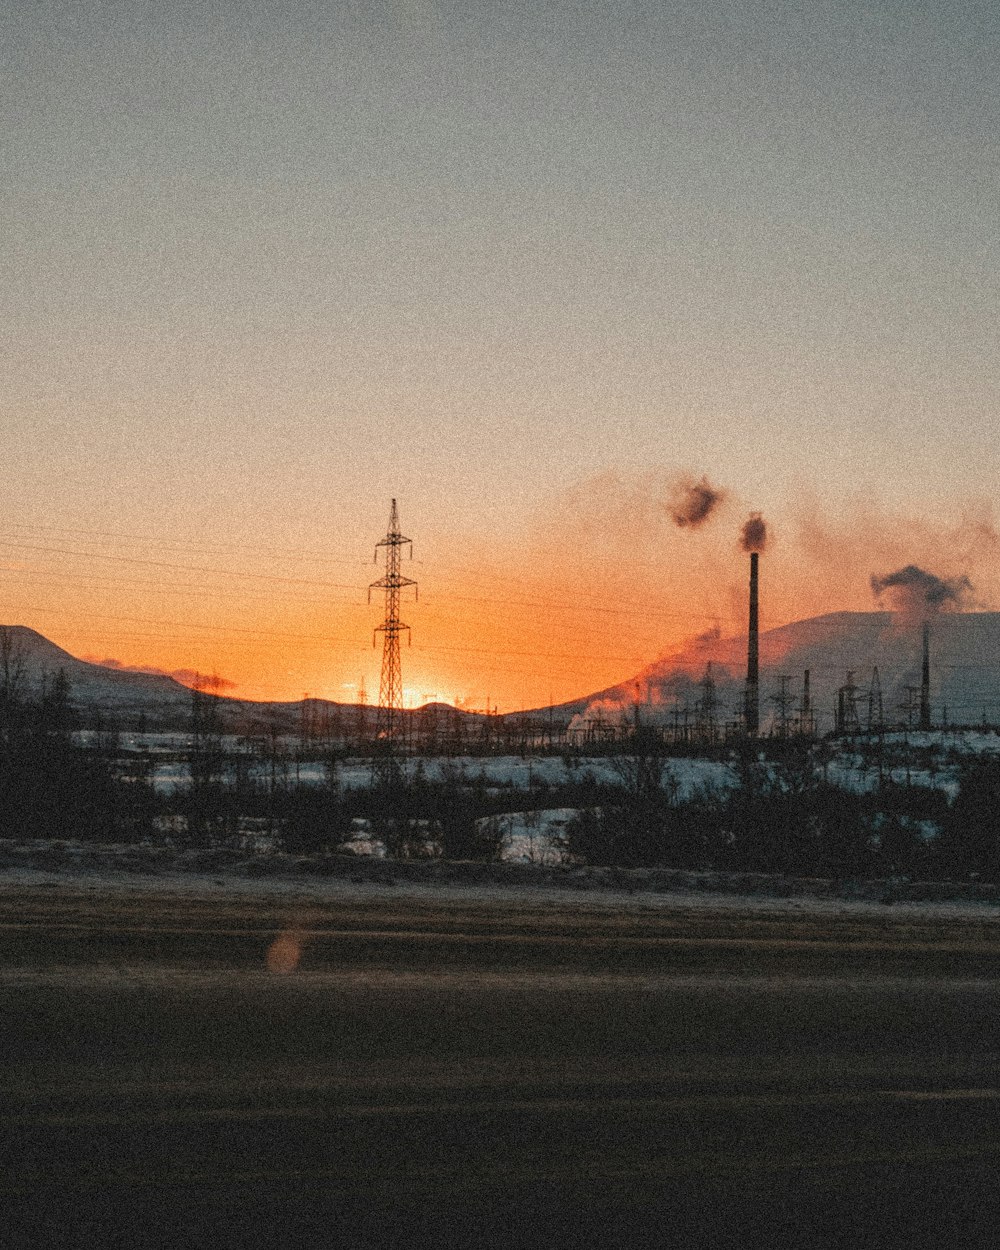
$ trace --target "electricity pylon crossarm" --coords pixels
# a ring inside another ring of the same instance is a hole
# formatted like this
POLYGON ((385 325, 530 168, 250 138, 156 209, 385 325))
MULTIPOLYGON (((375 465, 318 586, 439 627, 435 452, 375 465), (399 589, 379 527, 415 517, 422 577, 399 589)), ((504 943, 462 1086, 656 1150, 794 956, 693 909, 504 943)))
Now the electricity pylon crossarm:
POLYGON ((400 636, 405 631, 410 637, 410 627, 399 619, 400 591, 409 586, 417 587, 417 581, 402 576, 400 566, 402 549, 408 545, 412 559, 412 540, 402 535, 399 526, 397 501, 393 498, 387 535, 375 545, 375 562, 379 559, 380 548, 384 551, 385 570, 383 576, 368 587, 369 603, 373 589, 384 589, 385 615, 382 624, 376 627, 373 634, 373 646, 379 633, 383 633, 383 654, 376 724, 376 737, 380 748, 376 758, 384 760, 388 769, 392 770, 394 750, 398 743, 402 721, 403 698, 400 655, 400 636))

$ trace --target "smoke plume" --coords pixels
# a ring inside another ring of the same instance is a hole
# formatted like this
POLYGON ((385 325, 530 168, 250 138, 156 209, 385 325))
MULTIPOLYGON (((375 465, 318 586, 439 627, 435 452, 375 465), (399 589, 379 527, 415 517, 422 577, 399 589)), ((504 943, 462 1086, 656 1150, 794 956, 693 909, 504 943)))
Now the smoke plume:
POLYGON ((962 608, 974 588, 967 576, 950 579, 944 579, 913 564, 909 564, 898 570, 880 577, 874 574, 870 578, 873 593, 878 600, 888 591, 892 610, 910 617, 924 618, 948 607, 962 608))
POLYGON ((741 531, 741 541, 744 552, 762 552, 765 548, 767 541, 767 525, 758 511, 750 514, 741 531))
POLYGON ((707 521, 717 507, 725 498, 726 492, 721 488, 712 485, 705 475, 698 480, 686 475, 678 479, 671 490, 666 505, 675 524, 682 528, 697 528, 707 521))
POLYGON ((717 623, 709 629, 695 636, 692 640, 693 645, 697 647, 703 647, 719 641, 722 636, 721 626, 717 623))
POLYGON ((184 668, 168 670, 155 666, 130 665, 112 657, 99 659, 85 656, 86 661, 118 671, 169 677, 191 688, 203 689, 218 694, 221 690, 235 688, 236 683, 218 675, 207 676, 195 670, 184 668))

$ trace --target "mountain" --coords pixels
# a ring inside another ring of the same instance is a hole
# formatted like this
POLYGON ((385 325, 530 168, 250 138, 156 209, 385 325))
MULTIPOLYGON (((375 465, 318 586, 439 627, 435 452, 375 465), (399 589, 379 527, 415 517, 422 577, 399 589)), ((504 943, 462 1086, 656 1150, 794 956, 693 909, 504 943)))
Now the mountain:
MULTIPOLYGON (((89 727, 100 717, 124 729, 158 731, 188 730, 191 720, 192 690, 168 675, 145 673, 82 661, 27 626, 0 626, 0 683, 3 679, 4 639, 7 643, 8 671, 16 680, 22 694, 34 694, 61 669, 70 682, 70 699, 89 727)), ((243 734, 279 732, 300 733, 307 722, 318 733, 340 721, 345 730, 363 724, 363 732, 373 732, 377 709, 316 699, 290 702, 256 702, 219 695, 213 703, 224 731, 243 734)), ((443 724, 458 717, 465 725, 480 723, 482 715, 460 711, 443 704, 429 704, 424 708, 404 712, 404 718, 435 718, 443 724)))
MULTIPOLYGON (((878 670, 885 723, 907 723, 921 679, 922 626, 889 612, 837 612, 787 624, 760 634, 761 725, 765 731, 779 713, 776 698, 785 676, 789 715, 798 715, 805 671, 809 670, 812 702, 820 733, 832 729, 838 689, 854 674, 859 718, 865 723, 874 670, 878 670)), ((506 722, 550 716, 555 725, 630 714, 638 702, 646 719, 668 723, 685 713, 690 717, 705 694, 704 680, 710 664, 719 724, 739 719, 745 682, 747 637, 700 636, 672 650, 631 679, 559 706, 503 716, 506 722)), ((192 691, 169 676, 111 668, 78 659, 35 631, 22 626, 0 627, 0 637, 7 636, 27 688, 35 689, 62 668, 70 681, 72 700, 90 723, 98 714, 114 719, 122 728, 185 729, 189 725, 192 691)), ((931 714, 935 724, 1000 724, 1000 612, 944 613, 929 621, 931 714)), ((324 702, 255 703, 219 696, 216 703, 223 726, 231 732, 299 731, 304 718, 364 717, 367 731, 374 726, 375 708, 324 702)), ((409 718, 459 718, 470 726, 483 718, 439 704, 405 714, 409 718)))
MULTIPOLYGON (((853 672, 859 718, 865 723, 876 668, 885 722, 899 724, 908 722, 922 678, 922 624, 888 612, 837 612, 787 624, 760 634, 760 681, 761 723, 764 730, 779 714, 776 698, 783 685, 789 696, 789 715, 797 715, 801 703, 804 672, 809 670, 811 699, 820 733, 833 728, 837 693, 853 672)), ((686 707, 690 716, 705 693, 704 681, 710 664, 720 723, 739 719, 747 664, 746 635, 731 637, 700 636, 669 652, 634 677, 585 698, 562 705, 553 711, 585 720, 625 714, 638 703, 647 718, 668 723, 686 707)), ((1000 723, 1000 612, 940 613, 929 620, 931 709, 935 723, 969 724, 1000 723)))
POLYGON ((35 692, 61 669, 69 680, 72 700, 76 706, 101 711, 123 719, 144 718, 151 722, 151 727, 173 727, 179 716, 187 716, 191 701, 191 690, 167 675, 149 674, 107 667, 78 659, 37 632, 24 626, 0 626, 0 630, 7 640, 11 659, 8 666, 25 693, 35 692))

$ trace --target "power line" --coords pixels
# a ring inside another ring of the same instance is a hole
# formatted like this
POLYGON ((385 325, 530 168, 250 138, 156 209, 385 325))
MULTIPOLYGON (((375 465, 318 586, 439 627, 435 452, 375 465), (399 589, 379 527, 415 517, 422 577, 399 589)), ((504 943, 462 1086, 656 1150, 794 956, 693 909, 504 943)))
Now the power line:
MULTIPOLYGON (((412 649, 419 654, 474 654, 501 658, 508 657, 562 661, 575 664, 628 663, 643 664, 643 657, 611 657, 593 654, 541 653, 514 651, 496 648, 472 648, 418 645, 412 649)), ((191 624, 191 628, 211 633, 234 633, 263 639, 288 640, 328 646, 335 640, 327 635, 307 635, 284 632, 191 624)), ((79 616, 128 623, 157 625, 161 622, 123 615, 83 611, 79 612, 33 608, 38 615, 75 618, 79 616)), ((131 640, 177 642, 178 635, 130 631, 126 633, 118 632, 108 636, 113 643, 131 640)), ((523 669, 502 665, 495 668, 480 668, 481 671, 502 672, 524 676, 545 676, 551 669, 523 669)), ((199 643, 209 640, 194 638, 193 642, 199 643)), ((98 634, 90 636, 96 640, 104 637, 98 634)), ((167 625, 178 624, 171 622, 162 622, 167 625)))
MULTIPOLYGON (((260 544, 216 543, 201 541, 164 541, 162 537, 119 532, 69 527, 34 525, 8 520, 4 523, 11 529, 27 531, 29 536, 37 531, 43 534, 67 534, 81 536, 83 541, 89 541, 86 536, 93 535, 98 538, 110 538, 122 544, 149 546, 163 550, 240 552, 257 556, 264 552, 280 557, 293 556, 310 562, 351 565, 357 567, 363 566, 365 562, 353 557, 334 557, 297 546, 287 547, 260 544)), ((14 537, 20 540, 20 535, 14 537)))
MULTIPOLYGON (((190 542, 165 542, 162 537, 75 526, 56 526, 7 520, 8 529, 47 533, 62 533, 111 539, 126 544, 140 543, 163 550, 242 552, 258 557, 265 551, 279 557, 290 556, 310 562, 361 566, 356 558, 332 557, 327 553, 301 547, 254 544, 190 542)), ((522 572, 505 573, 495 568, 485 575, 480 566, 435 562, 435 569, 453 569, 463 575, 459 579, 436 576, 435 581, 466 583, 471 580, 505 581, 523 585, 525 579, 522 572)), ((665 618, 738 621, 739 618, 716 612, 663 612, 653 612, 653 616, 665 618)), ((536 597, 518 602, 520 606, 562 608, 578 611, 578 604, 536 597)), ((964 630, 978 625, 974 618, 982 613, 943 613, 939 621, 962 620, 964 630)), ((448 595, 458 601, 491 603, 510 601, 506 598, 448 595)), ((130 557, 111 556, 101 552, 68 553, 85 558, 126 560, 130 557)), ((631 614, 628 608, 614 608, 591 604, 591 611, 625 615, 631 614)), ((314 579, 286 579, 317 585, 353 589, 357 587, 314 579)), ((268 580, 281 580, 275 576, 218 570, 220 575, 264 578, 268 580)), ((18 535, 14 540, 0 540, 12 546, 22 543, 21 549, 60 551, 56 549, 27 546, 18 535)), ((630 562, 659 571, 659 562, 630 562)), ((160 567, 188 568, 189 566, 150 561, 160 567)))
POLYGON ((204 573, 216 576, 224 576, 286 584, 316 585, 338 589, 357 590, 358 586, 317 579, 292 578, 276 575, 253 573, 132 557, 107 555, 102 553, 85 552, 18 543, 0 538, 0 545, 14 549, 56 554, 86 559, 96 559, 113 562, 204 573))
MULTIPOLYGON (((98 588, 136 588, 145 593, 218 599, 248 600, 275 603, 274 595, 247 590, 227 591, 212 587, 210 583, 192 581, 179 585, 166 585, 161 581, 106 577, 95 574, 86 575, 58 574, 42 570, 25 569, 15 571, 19 578, 29 578, 34 582, 43 582, 57 586, 92 586, 98 588)), ((322 608, 333 602, 348 606, 363 607, 361 599, 333 598, 327 595, 310 596, 285 592, 280 602, 295 602, 322 608)))
MULTIPOLYGON (((329 645, 340 640, 329 634, 312 635, 298 632, 206 624, 188 621, 159 620, 129 615, 82 610, 58 609, 29 605, 21 610, 51 617, 90 618, 221 634, 233 633, 264 639, 289 640, 329 645)), ((526 651, 500 647, 473 647, 419 644, 412 647, 416 653, 474 654, 596 663, 643 664, 651 668, 661 662, 641 655, 611 655, 601 652, 585 652, 561 653, 526 651)), ((672 656, 662 661, 667 672, 700 673, 704 663, 704 657, 687 658, 672 656)), ((989 673, 1000 672, 1000 663, 936 665, 936 669, 989 673)), ((811 664, 813 673, 841 673, 841 667, 834 664, 811 664)), ((176 640, 177 634, 146 634, 130 636, 154 640, 176 640)), ((717 661, 725 668, 737 668, 739 661, 734 659, 731 663, 717 661)))
POLYGON ((530 651, 519 651, 492 647, 484 648, 438 645, 417 645, 412 648, 417 652, 453 652, 467 654, 480 654, 548 659, 585 660, 596 662, 619 663, 645 663, 644 657, 626 656, 613 656, 579 653, 557 653, 530 651))
MULTIPOLYGON (((122 562, 187 571, 198 571, 216 575, 321 586, 342 589, 361 589, 351 585, 320 579, 289 578, 273 575, 212 568, 112 554, 98 551, 83 551, 26 543, 19 535, 11 539, 0 537, 0 544, 13 549, 71 556, 77 558, 122 562)), ((536 597, 525 599, 491 596, 455 595, 448 593, 449 601, 481 603, 501 603, 532 608, 579 611, 580 603, 536 597)), ((225 545, 164 543, 156 540, 143 538, 138 540, 164 550, 241 551, 258 556, 265 550, 305 558, 299 549, 288 548, 244 547, 234 544, 225 545)), ((663 619, 718 620, 734 621, 738 618, 712 611, 698 612, 644 610, 645 615, 663 619)), ((39 526, 26 528, 46 531, 84 534, 93 533, 119 537, 124 542, 134 541, 136 536, 115 535, 111 532, 39 526)), ((632 616, 635 610, 620 606, 612 607, 590 601, 588 608, 591 612, 620 616, 632 616)), ((523 575, 490 573, 490 581, 503 580, 523 584, 523 575)), ((358 561, 344 559, 330 562, 358 565, 358 561)), ((436 577, 436 581, 450 582, 468 580, 436 577)), ((446 566, 462 570, 465 565, 446 566)), ((18 522, 7 522, 14 528, 18 528, 18 522)), ((317 555, 316 562, 324 562, 317 555)), ((470 574, 475 577, 475 571, 470 569, 470 574)))
MULTIPOLYGON (((189 621, 183 622, 150 620, 146 618, 82 610, 70 610, 30 607, 22 609, 40 615, 77 618, 81 616, 85 617, 157 626, 166 626, 181 630, 199 630, 217 633, 235 633, 257 637, 299 641, 312 641, 328 645, 335 640, 329 635, 307 635, 283 631, 271 631, 232 626, 204 625, 189 621)), ((177 635, 151 635, 151 637, 161 637, 165 639, 176 639, 177 635)))
MULTIPOLYGON (((360 586, 312 578, 300 578, 225 569, 95 552, 90 552, 15 542, 0 537, 0 545, 18 551, 29 551, 139 566, 160 568, 288 585, 304 585, 343 590, 360 591, 360 586)), ((563 610, 580 613, 581 603, 539 599, 519 599, 478 596, 448 595, 448 601, 490 604, 546 610, 563 610)), ((718 613, 664 612, 643 608, 643 616, 647 618, 709 621, 729 621, 735 619, 718 613)), ((625 607, 608 607, 585 600, 584 612, 594 614, 634 617, 636 610, 625 607)), ((5 570, 13 574, 34 573, 36 570, 5 570)))

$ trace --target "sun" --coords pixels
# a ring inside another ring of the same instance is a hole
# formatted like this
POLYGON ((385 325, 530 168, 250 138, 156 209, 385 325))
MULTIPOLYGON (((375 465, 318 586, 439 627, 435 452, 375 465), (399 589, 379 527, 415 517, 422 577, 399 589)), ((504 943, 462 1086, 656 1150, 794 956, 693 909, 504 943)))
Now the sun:
POLYGON ((455 700, 453 695, 427 685, 417 686, 404 686, 402 692, 404 709, 416 709, 431 703, 444 703, 455 706, 455 700))

